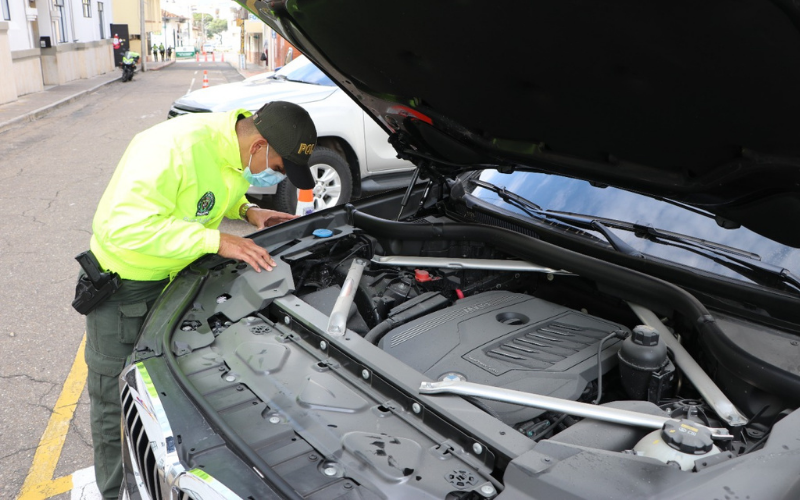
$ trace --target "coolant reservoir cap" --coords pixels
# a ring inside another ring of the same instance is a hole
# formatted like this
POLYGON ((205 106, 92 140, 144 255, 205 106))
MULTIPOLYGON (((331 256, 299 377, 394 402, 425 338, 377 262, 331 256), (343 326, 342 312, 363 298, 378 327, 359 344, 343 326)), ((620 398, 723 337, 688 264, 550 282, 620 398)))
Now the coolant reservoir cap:
POLYGON ((693 422, 688 420, 670 420, 664 424, 661 434, 666 444, 675 449, 683 453, 697 455, 704 454, 710 451, 713 447, 712 435, 710 429, 699 426, 693 422))
POLYGON ((632 341, 638 345, 649 346, 657 345, 659 341, 659 333, 652 327, 644 325, 638 325, 633 329, 632 336, 632 341))
POLYGON ((318 238, 327 238, 332 236, 333 235, 333 231, 329 229, 315 229, 312 233, 312 235, 318 238))

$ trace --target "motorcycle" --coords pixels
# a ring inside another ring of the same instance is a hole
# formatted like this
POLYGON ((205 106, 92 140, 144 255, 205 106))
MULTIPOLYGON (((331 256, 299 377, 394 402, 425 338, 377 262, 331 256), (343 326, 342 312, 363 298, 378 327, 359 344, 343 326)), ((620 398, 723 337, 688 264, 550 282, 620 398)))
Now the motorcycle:
POLYGON ((122 82, 126 82, 132 80, 134 73, 136 69, 136 63, 139 59, 139 57, 132 57, 130 58, 126 57, 121 64, 122 70, 123 71, 122 78, 122 82), (125 60, 128 59, 128 61, 125 60))
POLYGON ((132 80, 136 67, 134 63, 128 64, 123 63, 121 66, 123 72, 122 77, 122 81, 125 82, 132 80))

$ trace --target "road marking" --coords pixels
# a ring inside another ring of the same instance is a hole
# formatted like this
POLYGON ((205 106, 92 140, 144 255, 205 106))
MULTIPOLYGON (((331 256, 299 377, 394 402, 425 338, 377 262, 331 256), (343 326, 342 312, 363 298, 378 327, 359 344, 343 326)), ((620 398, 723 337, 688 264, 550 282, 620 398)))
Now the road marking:
POLYGON ((73 490, 73 475, 64 476, 57 479, 53 477, 77 404, 86 382, 88 371, 84 358, 86 335, 84 334, 69 374, 66 379, 47 426, 38 445, 33 461, 17 500, 42 500, 73 490))
POLYGON ((189 94, 192 90, 192 88, 195 82, 195 78, 193 77, 190 84, 189 89, 188 89, 186 94, 189 94))
POLYGON ((70 500, 103 500, 102 495, 97 487, 95 477, 94 466, 93 466, 72 473, 73 488, 71 492, 70 500))

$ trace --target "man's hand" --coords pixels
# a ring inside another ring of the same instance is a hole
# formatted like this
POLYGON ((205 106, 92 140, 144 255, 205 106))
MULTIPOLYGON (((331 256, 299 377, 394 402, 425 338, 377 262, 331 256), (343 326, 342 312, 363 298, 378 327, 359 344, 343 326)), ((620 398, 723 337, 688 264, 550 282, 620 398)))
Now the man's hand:
POLYGON ((247 210, 245 216, 246 220, 259 229, 262 229, 276 225, 283 222, 297 218, 299 216, 272 210, 253 207, 247 210))
POLYGON ((251 265, 257 272, 261 272, 261 267, 270 272, 276 265, 276 263, 265 249, 259 246, 250 239, 240 237, 225 233, 220 233, 220 241, 218 253, 220 256, 243 261, 251 265))

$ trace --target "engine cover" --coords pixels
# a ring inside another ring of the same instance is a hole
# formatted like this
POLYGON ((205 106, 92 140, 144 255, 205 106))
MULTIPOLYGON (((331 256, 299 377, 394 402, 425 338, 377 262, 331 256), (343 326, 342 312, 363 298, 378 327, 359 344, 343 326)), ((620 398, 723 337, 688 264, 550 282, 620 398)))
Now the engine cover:
MULTIPOLYGON (((613 331, 622 330, 628 332, 626 327, 526 295, 502 291, 491 291, 459 300, 452 306, 399 327, 384 337, 379 344, 381 348, 434 380, 456 377, 472 382, 577 401, 590 382, 597 378, 597 351, 599 341, 613 331)), ((485 400, 507 424, 524 422, 541 414, 542 410, 485 400)), ((616 365, 619 339, 611 339, 605 343, 600 358, 604 373, 616 365)))

